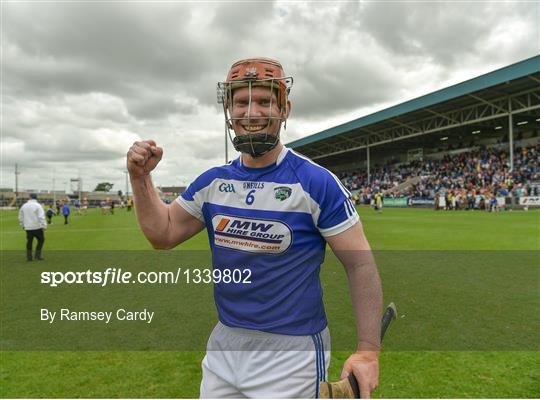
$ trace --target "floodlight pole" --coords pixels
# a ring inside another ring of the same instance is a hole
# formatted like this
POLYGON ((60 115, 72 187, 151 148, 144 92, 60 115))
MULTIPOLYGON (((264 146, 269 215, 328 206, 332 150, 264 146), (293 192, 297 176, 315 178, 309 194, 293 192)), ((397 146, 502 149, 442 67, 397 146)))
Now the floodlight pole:
POLYGON ((18 176, 20 173, 18 169, 18 165, 16 162, 15 167, 15 194, 16 202, 18 199, 18 176))

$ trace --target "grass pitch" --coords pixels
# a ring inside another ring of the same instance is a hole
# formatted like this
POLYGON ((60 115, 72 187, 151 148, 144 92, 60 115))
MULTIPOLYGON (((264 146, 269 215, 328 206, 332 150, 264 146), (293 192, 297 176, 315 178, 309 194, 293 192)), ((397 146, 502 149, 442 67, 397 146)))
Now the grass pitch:
MULTIPOLYGON (((368 208, 360 208, 359 212, 368 238, 377 255, 386 301, 396 301, 400 318, 390 327, 381 358, 381 380, 374 397, 476 397, 540 397, 540 363, 537 333, 540 280, 539 264, 540 211, 493 213, 478 212, 439 212, 421 209, 385 209, 381 215, 368 208)), ((198 397, 203 351, 99 351, 85 352, 63 351, 1 351, 0 397, 198 397)), ((47 231, 44 255, 53 250, 151 250, 137 226, 134 213, 116 209, 115 215, 102 215, 94 209, 85 216, 72 216, 68 226, 57 216, 47 231)), ((353 321, 345 275, 330 255, 321 272, 328 318, 334 339, 349 335, 353 321)), ((18 225, 15 212, 1 212, 0 250, 19 250, 24 258, 24 233, 18 225)), ((332 380, 338 379, 342 365, 349 353, 345 342, 334 348, 329 375, 332 380)), ((208 249, 207 236, 205 231, 174 251, 208 249)), ((27 268, 54 269, 46 260, 42 263, 29 263, 27 268)))

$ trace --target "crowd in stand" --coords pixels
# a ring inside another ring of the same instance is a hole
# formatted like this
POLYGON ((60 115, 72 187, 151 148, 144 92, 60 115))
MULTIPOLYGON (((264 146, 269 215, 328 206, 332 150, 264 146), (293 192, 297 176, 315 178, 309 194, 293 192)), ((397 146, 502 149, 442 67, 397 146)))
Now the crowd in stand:
POLYGON ((540 177, 540 146, 537 145, 514 149, 514 168, 511 173, 508 151, 500 146, 488 148, 482 147, 457 154, 446 155, 440 160, 414 161, 410 163, 389 165, 372 169, 369 184, 366 171, 345 173, 339 176, 344 185, 350 190, 356 193, 360 201, 368 204, 375 194, 381 192, 387 197, 408 197, 413 199, 430 198, 436 199, 445 195, 447 207, 462 208, 472 208, 479 198, 486 204, 493 198, 512 196, 516 197, 527 196, 538 196, 540 177))

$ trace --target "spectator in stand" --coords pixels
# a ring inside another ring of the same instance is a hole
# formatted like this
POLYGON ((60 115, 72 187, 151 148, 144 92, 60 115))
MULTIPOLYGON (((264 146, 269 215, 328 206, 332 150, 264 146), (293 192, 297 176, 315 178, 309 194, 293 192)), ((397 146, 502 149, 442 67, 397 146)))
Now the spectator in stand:
POLYGON ((498 202, 496 197, 495 194, 493 194, 491 195, 490 204, 490 212, 497 212, 499 211, 498 202))
MULTIPOLYGON (((538 192, 540 185, 531 186, 531 182, 540 181, 540 158, 539 145, 515 149, 514 162, 514 168, 511 173, 507 150, 499 147, 488 148, 484 147, 453 155, 446 155, 439 160, 414 161, 406 164, 396 165, 375 166, 371 172, 370 184, 367 184, 367 174, 357 171, 341 174, 341 180, 349 189, 358 188, 363 194, 364 200, 371 198, 376 191, 386 191, 406 182, 408 178, 419 177, 420 181, 399 191, 396 196, 405 196, 415 198, 433 198, 437 192, 446 193, 453 191, 458 200, 453 208, 473 208, 473 202, 469 197, 468 192, 473 191, 471 195, 477 207, 479 202, 477 198, 480 190, 486 190, 500 196, 512 194, 517 197, 534 194, 538 192)), ((452 203, 447 203, 448 208, 452 207, 452 203)), ((484 210, 486 202, 484 198, 484 210)), ((489 198, 487 202, 489 208, 489 198)))
POLYGON ((475 200, 475 195, 473 190, 469 190, 468 192, 467 190, 467 210, 474 210, 475 200))
POLYGON ((452 210, 453 208, 453 196, 451 191, 448 191, 446 194, 446 209, 448 210, 452 210))

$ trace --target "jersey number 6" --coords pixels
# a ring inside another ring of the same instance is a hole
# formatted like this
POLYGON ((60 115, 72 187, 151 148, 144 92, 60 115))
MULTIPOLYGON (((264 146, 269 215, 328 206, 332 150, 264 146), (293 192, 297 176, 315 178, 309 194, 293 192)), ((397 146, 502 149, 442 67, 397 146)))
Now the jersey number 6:
POLYGON ((257 190, 251 190, 247 195, 245 200, 246 204, 251 205, 252 205, 255 200, 253 193, 257 190))

